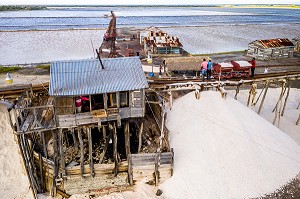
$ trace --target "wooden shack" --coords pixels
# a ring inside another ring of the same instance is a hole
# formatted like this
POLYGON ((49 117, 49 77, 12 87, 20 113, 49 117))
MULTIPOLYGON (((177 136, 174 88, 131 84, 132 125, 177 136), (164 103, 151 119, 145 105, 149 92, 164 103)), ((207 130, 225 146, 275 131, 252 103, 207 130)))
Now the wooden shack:
POLYGON ((292 41, 293 42, 295 47, 294 46, 294 51, 298 53, 300 53, 300 36, 293 38, 292 41))
MULTIPOLYGON (((12 125, 15 129, 20 149, 34 195, 48 190, 52 196, 59 194, 67 197, 73 194, 85 194, 96 195, 131 189, 135 183, 145 178, 157 185, 171 176, 173 167, 173 152, 169 149, 164 151, 160 150, 146 154, 140 153, 142 145, 143 124, 141 120, 145 115, 145 89, 149 88, 139 57, 125 57, 121 58, 105 59, 100 60, 96 59, 63 61, 56 61, 51 63, 49 92, 47 94, 35 93, 29 88, 19 97, 13 109, 12 125)), ((158 111, 156 117, 162 116, 160 107, 157 103, 158 111)), ((160 119, 162 125, 164 125, 164 119, 160 119)))
POLYGON ((277 38, 279 39, 260 40, 256 40, 248 44, 248 48, 247 55, 254 57, 258 60, 268 60, 284 58, 288 58, 293 57, 294 47, 294 45, 289 39, 285 38, 281 38, 283 39, 277 38))
POLYGON ((151 52, 151 54, 181 54, 183 53, 182 44, 177 36, 171 36, 164 32, 156 28, 151 28, 146 32, 142 32, 140 35, 140 43, 144 45, 144 49, 146 53, 147 54, 151 52))

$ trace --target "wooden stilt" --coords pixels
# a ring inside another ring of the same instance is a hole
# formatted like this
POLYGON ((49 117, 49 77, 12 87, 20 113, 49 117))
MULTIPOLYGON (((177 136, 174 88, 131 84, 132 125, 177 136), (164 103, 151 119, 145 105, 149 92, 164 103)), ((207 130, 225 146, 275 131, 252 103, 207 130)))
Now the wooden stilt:
POLYGON ((107 141, 106 140, 106 126, 102 126, 103 140, 107 141))
POLYGON ((264 103, 265 98, 269 87, 269 83, 267 80, 266 85, 263 97, 258 110, 258 114, 260 114, 262 107, 264 103))
POLYGON ((156 153, 155 156, 155 173, 154 171, 155 179, 155 185, 158 186, 159 173, 158 168, 159 157, 159 153, 156 153))
POLYGON ((139 139, 138 152, 139 153, 140 153, 142 144, 142 139, 143 125, 143 121, 140 126, 140 129, 138 137, 139 139))
MULTIPOLYGON (((101 164, 102 163, 106 153, 108 146, 110 140, 112 136, 112 133, 113 129, 110 129, 110 133, 109 133, 107 138, 103 138, 105 139, 105 145, 103 151, 100 155, 100 159, 99 163, 101 164)), ((103 126, 104 127, 103 130, 104 128, 106 133, 106 128, 107 127, 103 126)))
POLYGON ((286 82, 282 82, 282 87, 280 95, 278 100, 273 110, 271 111, 274 112, 275 110, 276 108, 277 110, 278 104, 281 100, 284 95, 286 90, 285 83, 286 82))
POLYGON ((83 129, 79 128, 78 129, 78 136, 80 147, 81 156, 80 157, 80 161, 81 171, 80 169, 81 173, 81 177, 83 178, 84 170, 84 147, 83 143, 82 134, 81 130, 83 129))
POLYGON ((54 158, 53 156, 54 162, 54 169, 52 181, 52 187, 50 193, 53 198, 56 194, 56 179, 58 175, 58 154, 57 137, 57 133, 56 131, 52 131, 52 134, 54 146, 54 158))
POLYGON ((240 86, 242 84, 238 84, 236 90, 235 97, 233 98, 237 100, 237 96, 239 92, 240 86))
POLYGON ((125 123, 124 132, 125 142, 126 156, 128 159, 128 154, 132 153, 130 151, 130 132, 129 123, 127 120, 125 123))
POLYGON ((33 151, 33 145, 35 144, 31 145, 30 144, 28 140, 24 134, 24 141, 26 149, 27 157, 31 172, 32 172, 34 181, 33 180, 35 187, 36 185, 36 189, 38 193, 41 192, 41 186, 38 179, 36 167, 34 162, 33 151))
POLYGON ((73 128, 72 127, 71 132, 74 144, 75 149, 78 150, 78 144, 79 146, 77 138, 75 134, 75 129, 73 128))
POLYGON ((59 137, 58 135, 59 141, 59 145, 60 157, 60 161, 61 167, 63 170, 63 174, 65 177, 66 172, 65 174, 65 159, 63 145, 63 139, 64 135, 63 134, 63 130, 61 129, 59 129, 59 137))
POLYGON ((281 116, 285 115, 284 114, 284 113, 286 106, 287 100, 289 96, 291 86, 291 82, 288 83, 288 88, 286 98, 285 99, 283 108, 281 112, 281 116))
POLYGON ((113 155, 115 164, 114 175, 117 176, 118 174, 118 164, 117 149, 117 134, 116 125, 114 121, 113 128, 113 155))
POLYGON ((43 166, 43 162, 41 153, 38 153, 39 157, 39 169, 41 181, 41 185, 42 191, 43 193, 45 189, 44 184, 44 177, 43 166))
MULTIPOLYGON (((42 140, 43 148, 43 152, 46 159, 48 159, 48 155, 47 148, 45 140, 45 132, 41 132, 42 140)), ((49 179, 50 179, 49 174, 49 168, 48 161, 46 161, 46 166, 47 176, 45 180, 45 190, 47 190, 47 187, 49 179)), ((50 191, 50 188, 49 189, 50 191)))
POLYGON ((173 102, 173 98, 172 93, 171 91, 168 91, 169 95, 169 97, 170 109, 172 109, 173 102))
POLYGON ((93 159, 92 154, 92 140, 91 129, 89 126, 87 129, 88 138, 89 150, 89 161, 90 165, 89 163, 90 169, 90 174, 93 178, 95 176, 94 169, 93 159))
POLYGON ((129 154, 128 159, 128 174, 129 184, 132 185, 133 185, 133 175, 132 162, 132 158, 131 154, 129 154))

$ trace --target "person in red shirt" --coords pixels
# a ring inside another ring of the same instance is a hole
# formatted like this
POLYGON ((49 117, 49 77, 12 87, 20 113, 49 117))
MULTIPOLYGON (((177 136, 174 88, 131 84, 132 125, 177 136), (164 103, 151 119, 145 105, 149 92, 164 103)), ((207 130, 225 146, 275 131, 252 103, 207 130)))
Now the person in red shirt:
POLYGON ((89 98, 82 96, 80 96, 76 98, 75 101, 76 111, 77 113, 81 113, 82 111, 82 101, 88 101, 89 99, 89 98))
POLYGON ((251 67, 251 76, 249 77, 254 77, 255 68, 256 66, 256 61, 254 57, 251 62, 252 66, 251 67))

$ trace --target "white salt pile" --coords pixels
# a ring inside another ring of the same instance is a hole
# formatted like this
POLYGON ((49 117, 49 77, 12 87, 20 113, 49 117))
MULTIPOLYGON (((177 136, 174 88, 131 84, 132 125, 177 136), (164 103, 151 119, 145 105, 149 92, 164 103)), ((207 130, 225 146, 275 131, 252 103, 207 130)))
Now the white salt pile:
POLYGON ((175 199, 192 198, 243 198, 256 197, 275 190, 286 183, 297 175, 300 170, 300 146, 292 139, 287 135, 251 110, 239 102, 230 97, 223 99, 218 92, 212 91, 207 92, 202 92, 199 100, 196 99, 193 92, 186 95, 176 100, 171 111, 168 113, 167 122, 167 126, 170 131, 170 143, 175 152, 174 175, 159 187, 164 191, 163 195, 167 198, 175 199))
POLYGON ((32 199, 33 197, 32 193, 29 187, 30 186, 28 180, 27 176, 25 174, 25 169, 21 163, 21 157, 18 152, 18 146, 14 140, 13 131, 9 123, 8 113, 6 107, 0 104, 0 164, 0 198, 19 199, 32 199))

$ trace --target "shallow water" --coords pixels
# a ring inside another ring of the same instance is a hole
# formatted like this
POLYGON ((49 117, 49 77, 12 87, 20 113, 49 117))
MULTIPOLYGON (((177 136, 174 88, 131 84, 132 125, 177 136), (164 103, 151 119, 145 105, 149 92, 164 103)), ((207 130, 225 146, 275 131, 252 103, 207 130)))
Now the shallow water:
POLYGON ((87 8, 52 8, 48 10, 18 11, 0 12, 0 65, 46 62, 65 59, 81 59, 95 57, 95 49, 101 45, 103 34, 109 22, 110 18, 104 18, 103 14, 109 14, 112 9, 117 17, 117 28, 128 27, 141 27, 143 28, 153 26, 159 27, 173 36, 178 36, 183 45, 184 49, 193 54, 234 51, 237 50, 246 50, 249 42, 259 39, 269 39, 282 37, 291 39, 299 35, 300 25, 300 9, 268 9, 240 8, 181 7, 89 7, 87 8))

